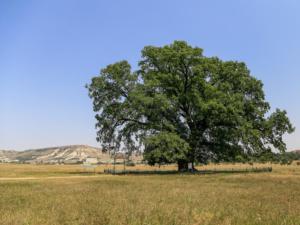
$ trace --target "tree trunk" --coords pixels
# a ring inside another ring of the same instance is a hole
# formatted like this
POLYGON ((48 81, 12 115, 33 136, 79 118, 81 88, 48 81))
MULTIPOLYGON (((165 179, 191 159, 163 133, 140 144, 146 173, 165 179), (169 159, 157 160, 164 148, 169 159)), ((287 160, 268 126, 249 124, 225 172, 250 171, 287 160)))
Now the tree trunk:
POLYGON ((178 171, 185 172, 183 171, 188 171, 188 162, 184 161, 178 161, 178 171))
POLYGON ((183 172, 188 172, 186 171, 193 172, 198 170, 194 167, 194 163, 191 163, 190 169, 189 167, 189 163, 186 161, 178 161, 178 171, 183 172))

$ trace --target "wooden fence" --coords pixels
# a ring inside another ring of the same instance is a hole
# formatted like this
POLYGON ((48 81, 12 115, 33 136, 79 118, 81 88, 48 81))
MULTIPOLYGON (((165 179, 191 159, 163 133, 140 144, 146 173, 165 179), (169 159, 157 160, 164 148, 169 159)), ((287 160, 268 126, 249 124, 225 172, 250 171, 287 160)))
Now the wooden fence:
POLYGON ((105 168, 104 173, 109 174, 121 175, 128 174, 141 174, 139 175, 148 174, 208 174, 227 173, 251 173, 268 172, 272 172, 272 167, 256 168, 255 166, 255 168, 235 169, 237 168, 227 169, 217 169, 203 170, 199 170, 188 172, 182 172, 174 170, 122 170, 106 169, 105 168))

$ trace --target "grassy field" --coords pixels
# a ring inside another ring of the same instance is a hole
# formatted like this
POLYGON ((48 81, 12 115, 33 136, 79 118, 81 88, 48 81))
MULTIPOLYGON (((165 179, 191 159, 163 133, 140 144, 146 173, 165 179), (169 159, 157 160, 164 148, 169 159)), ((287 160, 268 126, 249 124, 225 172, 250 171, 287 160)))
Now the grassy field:
MULTIPOLYGON (((0 224, 17 224, 54 225, 58 224, 107 225, 113 224, 120 225, 134 224, 139 225, 172 225, 195 225, 218 224, 226 225, 235 224, 242 225, 259 224, 263 225, 300 224, 300 166, 291 165, 287 166, 273 165, 273 173, 193 175, 137 175, 117 176, 100 174, 86 173, 86 169, 79 165, 69 166, 65 165, 22 165, 0 164, 0 224)), ((201 168, 206 169, 243 168, 248 165, 210 165, 201 168)), ((159 169, 152 167, 138 166, 129 169, 159 169)), ((97 173, 112 166, 101 166, 95 169, 97 173)), ((161 169, 170 169, 170 167, 162 167, 161 169)), ((270 165, 254 165, 266 167, 270 165)))

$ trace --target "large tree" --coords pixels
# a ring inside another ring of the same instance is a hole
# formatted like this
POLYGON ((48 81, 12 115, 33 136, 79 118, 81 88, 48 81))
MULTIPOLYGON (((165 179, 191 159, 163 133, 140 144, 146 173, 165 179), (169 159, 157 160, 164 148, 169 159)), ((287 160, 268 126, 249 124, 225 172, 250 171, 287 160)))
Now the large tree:
POLYGON ((143 150, 145 159, 151 164, 160 163, 178 163, 179 170, 187 169, 187 163, 227 160, 233 160, 237 156, 255 155, 259 153, 269 152, 273 149, 277 149, 281 152, 286 151, 286 146, 282 138, 285 133, 291 133, 294 129, 285 112, 277 109, 271 115, 269 103, 265 99, 262 82, 251 75, 245 63, 233 61, 223 61, 215 57, 204 57, 201 48, 189 46, 185 41, 175 41, 173 44, 161 47, 147 46, 142 50, 142 58, 139 63, 139 69, 132 72, 131 67, 127 61, 121 61, 102 69, 99 76, 94 77, 88 87, 90 97, 92 98, 97 121, 97 140, 101 142, 104 148, 125 146, 128 151, 143 150))

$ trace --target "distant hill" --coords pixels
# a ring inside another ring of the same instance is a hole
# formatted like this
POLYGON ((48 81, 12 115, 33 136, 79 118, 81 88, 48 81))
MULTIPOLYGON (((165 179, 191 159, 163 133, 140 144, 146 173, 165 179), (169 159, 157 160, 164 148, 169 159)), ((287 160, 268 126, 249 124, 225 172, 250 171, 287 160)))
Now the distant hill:
MULTIPOLYGON (((46 148, 38 149, 33 149, 22 151, 11 151, 0 150, 0 162, 13 162, 36 163, 46 163, 44 164, 66 163, 70 164, 75 163, 79 163, 83 162, 88 158, 96 158, 99 163, 105 163, 113 161, 113 157, 108 153, 104 152, 99 148, 97 148, 85 145, 70 145, 68 146, 63 146, 46 148)), ((141 161, 141 156, 135 156, 131 159, 134 161, 141 161)))
POLYGON ((291 152, 295 153, 300 154, 300 149, 298 149, 291 151, 291 152))

